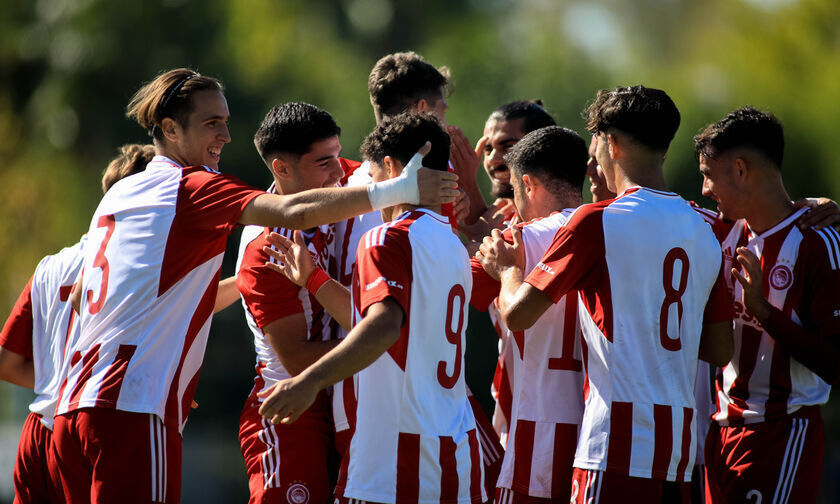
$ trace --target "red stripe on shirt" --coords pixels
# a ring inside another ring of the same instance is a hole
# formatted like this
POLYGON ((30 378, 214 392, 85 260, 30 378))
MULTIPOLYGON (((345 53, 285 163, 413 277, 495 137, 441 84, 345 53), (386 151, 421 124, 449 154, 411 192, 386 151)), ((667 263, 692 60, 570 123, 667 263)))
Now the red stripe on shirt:
POLYGON ((730 423, 739 421, 743 419, 743 411, 749 408, 746 401, 749 397, 749 381, 755 369, 757 356, 762 336, 762 332, 748 325, 743 325, 741 329, 741 345, 739 353, 738 374, 732 384, 729 392, 731 401, 727 414, 727 418, 730 423))
POLYGON ((535 432, 535 422, 518 418, 514 435, 514 451, 515 461, 513 473, 513 482, 514 488, 529 488, 530 484, 535 432))
POLYGON ((608 444, 607 463, 608 470, 618 472, 629 476, 630 459, 632 444, 632 435, 633 405, 629 402, 612 402, 610 410, 610 431, 608 444))
POLYGON ((693 448, 691 426, 693 418, 694 412, 693 408, 683 407, 683 424, 682 433, 681 456, 677 468, 676 482, 685 481, 685 474, 689 459, 690 459, 690 452, 693 448))
POLYGON ((419 499, 419 474, 420 452, 420 436, 417 434, 406 433, 400 432, 398 437, 396 479, 396 504, 416 504, 419 499))
POLYGON ((457 502, 458 498, 459 483, 456 456, 457 445, 451 436, 440 436, 440 452, 441 480, 440 503, 452 503, 457 502))
POLYGON ((108 369, 101 383, 95 406, 106 408, 115 408, 119 397, 119 393, 130 361, 137 347, 136 345, 120 345, 116 357, 108 369))
POLYGON ((19 296, 15 304, 0 333, 0 346, 13 352, 23 356, 31 360, 33 357, 33 348, 32 344, 33 334, 33 313, 31 297, 31 293, 33 277, 30 277, 29 281, 19 296))
POLYGON ((88 379, 91 377, 93 368, 99 358, 98 353, 100 345, 96 344, 81 359, 82 370, 79 375, 79 378, 71 393, 69 401, 70 409, 72 409, 79 402, 81 393, 88 379))
POLYGON ((476 430, 473 429, 468 432, 468 438, 470 453, 470 461, 471 465, 470 476, 470 493, 471 499, 474 503, 481 502, 481 496, 482 480, 481 457, 479 451, 479 444, 477 438, 476 430))
POLYGON ((578 428, 577 424, 558 423, 555 424, 554 441, 554 447, 552 463, 552 470, 551 499, 558 499, 568 495, 572 482, 573 465, 578 436, 578 428))
POLYGON ((653 406, 654 432, 654 449, 651 474, 653 478, 666 480, 671 459, 673 444, 673 427, 671 406, 655 404, 653 406))

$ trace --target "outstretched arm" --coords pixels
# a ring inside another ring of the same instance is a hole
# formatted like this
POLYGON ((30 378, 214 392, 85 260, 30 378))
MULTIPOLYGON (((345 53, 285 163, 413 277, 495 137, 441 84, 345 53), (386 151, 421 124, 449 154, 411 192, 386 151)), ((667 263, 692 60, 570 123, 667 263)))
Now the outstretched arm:
POLYGON ((364 319, 333 349, 308 368, 293 378, 279 382, 259 395, 265 399, 259 411, 261 415, 275 423, 292 423, 311 405, 319 391, 362 370, 371 364, 399 339, 401 327, 404 321, 404 313, 402 307, 391 297, 370 306, 364 319))
POLYGON ((794 205, 798 207, 809 207, 810 211, 801 216, 797 221, 797 224, 801 230, 813 227, 818 230, 828 226, 831 226, 840 229, 840 206, 834 201, 827 198, 821 197, 819 198, 807 198, 796 201, 794 205))
POLYGON ((312 189, 289 195, 262 194, 251 200, 240 216, 239 223, 245 225, 253 224, 294 229, 305 229, 346 219, 372 211, 402 203, 409 203, 427 206, 453 202, 458 193, 456 174, 421 167, 422 152, 428 152, 429 142, 411 159, 399 177, 361 187, 312 189))

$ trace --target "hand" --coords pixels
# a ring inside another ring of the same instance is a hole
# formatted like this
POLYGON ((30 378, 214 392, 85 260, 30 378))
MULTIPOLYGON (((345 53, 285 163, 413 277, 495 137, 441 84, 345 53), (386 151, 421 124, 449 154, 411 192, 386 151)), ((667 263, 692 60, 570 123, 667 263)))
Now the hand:
POLYGON ((199 405, 198 404, 195 400, 192 400, 191 403, 191 409, 197 409, 199 405))
POLYGON ((761 268, 761 260, 752 252, 743 246, 736 249, 738 263, 739 262, 742 266, 746 275, 742 275, 737 268, 732 268, 732 274, 741 285, 743 290, 742 297, 742 301, 745 308, 760 322, 767 320, 772 312, 773 307, 765 298, 763 292, 763 274, 761 268))
MULTIPOLYGON (((447 171, 434 170, 423 167, 417 170, 417 183, 419 190, 419 203, 422 207, 454 202, 459 194, 458 183, 458 175, 447 171)), ((410 169, 417 156, 424 157, 431 149, 431 144, 427 141, 424 145, 406 166, 403 171, 403 175, 410 169)))
POLYGON ((812 227, 817 230, 819 230, 827 226, 832 226, 840 230, 840 206, 832 200, 827 198, 806 198, 794 202, 794 206, 798 208, 807 207, 812 209, 800 217, 797 221, 798 227, 803 230, 812 227))
POLYGON ((477 219, 475 223, 467 225, 459 223, 459 230, 465 233, 470 240, 477 241, 489 236, 493 229, 500 229, 504 223, 506 214, 505 209, 509 208, 506 203, 501 209, 497 204, 507 200, 500 200, 487 208, 481 216, 477 219))
POLYGON ((505 270, 512 268, 524 269, 524 246, 522 240, 521 230, 516 227, 511 227, 511 231, 513 243, 509 243, 502 237, 502 232, 497 229, 493 230, 490 236, 485 237, 478 251, 475 255, 488 275, 496 280, 500 279, 505 270))
POLYGON ((475 151, 466 136, 458 126, 447 126, 446 129, 450 137, 451 142, 450 147, 450 160, 462 183, 467 183, 467 181, 476 181, 484 146, 482 144, 480 152, 477 148, 475 151))
POLYGON ((459 189, 459 194, 454 203, 453 210, 453 216, 460 227, 469 214, 470 210, 470 201, 465 192, 459 189))
POLYGON ((304 241, 301 230, 296 230, 294 234, 294 242, 279 234, 272 232, 267 237, 267 241, 273 245, 276 249, 264 245, 263 251, 278 262, 267 261, 265 264, 268 269, 282 274, 298 286, 305 287, 307 282, 315 267, 311 254, 304 241))
POLYGON ((264 400, 259 409, 259 413, 274 424, 290 424, 297 420, 311 405, 314 401, 318 391, 300 379, 300 375, 292 378, 278 382, 273 386, 256 394, 264 400))

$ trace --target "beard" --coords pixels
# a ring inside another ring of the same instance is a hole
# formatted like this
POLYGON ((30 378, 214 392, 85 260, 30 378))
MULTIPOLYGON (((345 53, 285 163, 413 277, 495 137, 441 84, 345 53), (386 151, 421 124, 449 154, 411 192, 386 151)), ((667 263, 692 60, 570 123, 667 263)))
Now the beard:
POLYGON ((495 198, 499 198, 512 199, 514 195, 513 188, 511 184, 494 181, 492 185, 491 191, 491 195, 495 198))

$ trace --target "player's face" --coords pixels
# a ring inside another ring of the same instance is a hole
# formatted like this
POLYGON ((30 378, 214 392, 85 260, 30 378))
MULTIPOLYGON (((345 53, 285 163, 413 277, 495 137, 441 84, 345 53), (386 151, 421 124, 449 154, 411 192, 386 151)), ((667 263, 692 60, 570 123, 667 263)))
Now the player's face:
POLYGON ((307 153, 302 155, 293 166, 295 186, 295 192, 322 187, 335 187, 343 175, 343 171, 338 157, 342 150, 338 135, 314 142, 307 153))
POLYGON ((604 173, 596 158, 596 153, 598 142, 598 135, 593 135, 589 147, 589 159, 587 165, 587 169, 586 173, 590 182, 590 190, 593 202, 602 201, 613 198, 617 195, 608 189, 604 173))
POLYGON ((713 159, 701 154, 699 158, 699 170, 703 177, 702 194, 718 203, 718 213, 723 218, 734 220, 743 217, 738 207, 739 199, 734 177, 734 156, 721 155, 713 159))
POLYGON ((230 115, 225 97, 221 92, 210 90, 195 91, 191 96, 193 110, 189 116, 188 124, 173 147, 178 150, 179 160, 189 166, 204 165, 217 171, 223 146, 231 140, 228 128, 228 123, 230 115))
POLYGON ((504 156, 525 134, 523 127, 523 119, 515 119, 510 121, 491 119, 485 124, 484 135, 488 138, 485 147, 483 165, 492 183, 491 194, 497 198, 510 198, 514 196, 512 187, 510 171, 504 161, 504 156))

